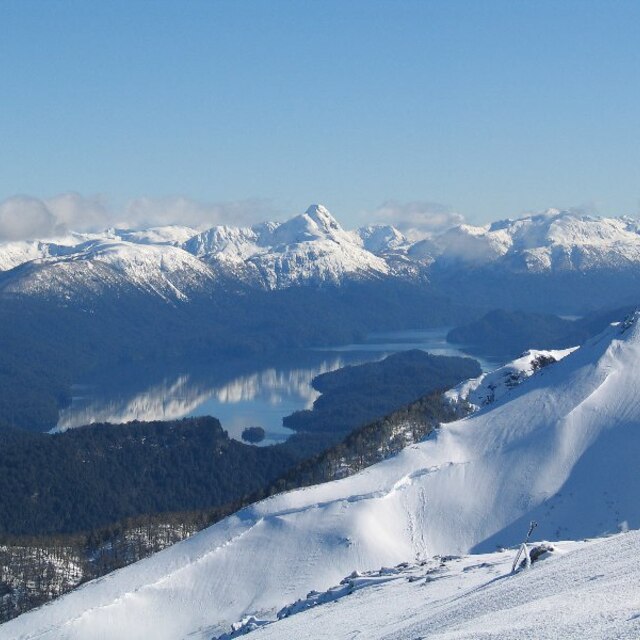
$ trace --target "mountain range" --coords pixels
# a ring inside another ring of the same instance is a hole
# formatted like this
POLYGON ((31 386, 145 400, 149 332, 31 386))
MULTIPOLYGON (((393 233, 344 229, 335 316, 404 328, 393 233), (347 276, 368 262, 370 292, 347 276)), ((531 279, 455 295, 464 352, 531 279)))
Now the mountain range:
POLYGON ((70 233, 58 238, 0 243, 0 296, 17 295, 70 300, 132 290, 173 302, 214 295, 226 290, 277 290, 300 286, 326 286, 354 282, 401 279, 422 284, 447 295, 458 295, 490 306, 504 301, 513 307, 575 311, 629 302, 640 281, 640 225, 633 218, 601 218, 552 209, 544 213, 482 226, 458 225, 444 232, 411 240, 391 225, 371 225, 352 231, 344 230, 324 206, 312 205, 307 211, 284 222, 267 222, 249 227, 216 226, 203 231, 178 225, 140 230, 112 229, 99 233, 70 233), (497 292, 495 283, 504 282, 497 292))

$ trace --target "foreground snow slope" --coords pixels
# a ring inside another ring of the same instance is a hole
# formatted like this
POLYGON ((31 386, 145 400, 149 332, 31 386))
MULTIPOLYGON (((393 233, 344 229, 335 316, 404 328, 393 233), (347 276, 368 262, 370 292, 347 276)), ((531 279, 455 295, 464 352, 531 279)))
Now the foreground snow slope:
POLYGON ((157 555, 94 582, 38 610, 22 616, 0 628, 0 638, 150 638, 159 639, 210 638, 247 614, 272 615, 277 609, 314 589, 327 589, 353 570, 365 570, 436 554, 489 550, 519 542, 531 517, 540 523, 538 534, 549 539, 577 539, 640 525, 640 474, 636 471, 640 452, 640 366, 640 326, 637 317, 613 327, 560 361, 540 370, 486 408, 468 418, 443 426, 436 436, 350 478, 276 496, 245 509, 196 536, 157 555))
POLYGON ((509 551, 450 559, 441 564, 410 567, 390 576, 382 583, 372 580, 372 586, 364 586, 329 605, 321 605, 264 627, 247 637, 259 640, 294 638, 298 640, 349 640, 358 636, 370 640, 415 640, 419 638, 458 640, 539 640, 636 639, 640 637, 640 553, 640 532, 636 531, 594 541, 554 544, 555 551, 549 557, 514 575, 510 573, 515 551, 509 551))

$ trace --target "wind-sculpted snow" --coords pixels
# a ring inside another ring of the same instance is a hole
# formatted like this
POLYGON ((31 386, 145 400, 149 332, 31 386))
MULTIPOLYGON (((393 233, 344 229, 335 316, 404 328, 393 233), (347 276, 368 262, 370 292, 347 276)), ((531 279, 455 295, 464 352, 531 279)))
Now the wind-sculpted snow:
MULTIPOLYGON (((640 526, 640 474, 636 473, 640 450, 640 367, 640 328, 636 317, 613 326, 552 366, 546 367, 484 409, 463 420, 443 425, 433 436, 349 478, 274 496, 247 508, 174 547, 77 590, 46 607, 23 616, 0 628, 0 638, 70 639, 75 638, 207 638, 229 630, 231 624, 249 615, 264 619, 312 590, 327 590, 353 571, 366 571, 429 556, 489 551, 520 542, 531 518, 538 521, 537 535, 550 540, 583 538, 640 526)), ((451 637, 473 637, 464 625, 467 618, 442 614, 441 631, 456 623, 466 634, 451 637)))
MULTIPOLYGON (((263 630, 255 637, 264 640, 291 638, 298 640, 350 640, 358 636, 370 640, 415 640, 425 638, 446 640, 572 640, 635 639, 640 637, 640 588, 637 577, 640 567, 640 533, 634 532, 594 541, 553 543, 553 551, 526 571, 511 575, 510 567, 515 553, 513 549, 483 555, 437 558, 346 578, 340 585, 322 593, 314 592, 279 612, 279 620, 268 619, 253 622, 263 630)), ((221 638, 241 637, 253 626, 251 620, 246 619, 237 625, 237 631, 221 638)))

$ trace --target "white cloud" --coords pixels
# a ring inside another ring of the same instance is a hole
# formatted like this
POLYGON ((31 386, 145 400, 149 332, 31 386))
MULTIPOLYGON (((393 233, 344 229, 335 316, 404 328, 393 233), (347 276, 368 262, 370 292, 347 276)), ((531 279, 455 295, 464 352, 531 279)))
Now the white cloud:
POLYGON ((111 207, 103 196, 86 197, 76 193, 64 193, 51 198, 41 199, 28 196, 14 196, 0 202, 0 240, 40 239, 62 234, 68 231, 98 231, 112 226, 138 228, 175 224, 203 228, 224 224, 241 226, 274 218, 274 206, 268 201, 253 199, 232 202, 212 203, 203 203, 184 197, 154 198, 144 197, 133 199, 118 209, 111 207))
POLYGON ((203 203, 181 196, 165 198, 153 198, 143 197, 132 200, 125 206, 124 218, 132 226, 157 226, 175 224, 198 227, 209 227, 222 224, 237 226, 249 225, 269 219, 273 215, 274 211, 270 202, 258 199, 250 199, 232 202, 214 203, 203 203))
POLYGON ((105 198, 101 196, 86 197, 74 192, 57 195, 42 202, 53 215, 59 228, 66 230, 76 230, 80 231, 101 229, 109 225, 112 220, 112 213, 105 198))
POLYGON ((460 213, 453 211, 449 206, 427 201, 415 201, 403 203, 390 199, 368 215, 369 220, 393 225, 408 235, 422 235, 440 232, 464 222, 464 218, 460 213))
POLYGON ((16 196, 0 202, 0 240, 16 240, 33 237, 37 235, 44 236, 55 234, 58 230, 58 224, 55 216, 49 209, 44 202, 36 198, 25 196, 16 196))

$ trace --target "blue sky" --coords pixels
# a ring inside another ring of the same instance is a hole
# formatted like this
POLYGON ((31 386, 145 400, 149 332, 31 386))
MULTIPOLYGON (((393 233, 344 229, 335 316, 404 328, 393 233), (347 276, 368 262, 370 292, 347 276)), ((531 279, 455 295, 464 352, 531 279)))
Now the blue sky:
POLYGON ((551 207, 583 206, 610 215, 640 213, 640 2, 598 1, 367 1, 122 2, 1 0, 0 9, 0 201, 18 194, 46 198, 71 191, 104 204, 117 216, 134 202, 161 203, 183 197, 217 209, 222 217, 252 218, 260 208, 276 217, 300 211, 313 201, 325 204, 348 226, 376 217, 382 205, 388 219, 414 211, 456 211, 475 223, 551 207))

